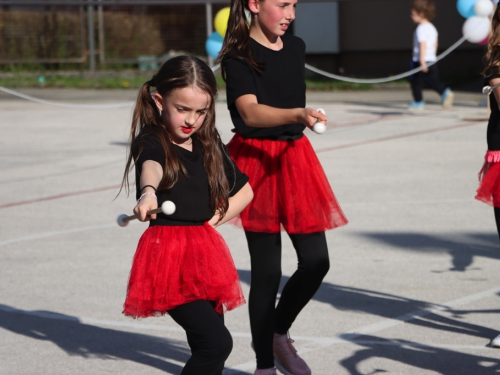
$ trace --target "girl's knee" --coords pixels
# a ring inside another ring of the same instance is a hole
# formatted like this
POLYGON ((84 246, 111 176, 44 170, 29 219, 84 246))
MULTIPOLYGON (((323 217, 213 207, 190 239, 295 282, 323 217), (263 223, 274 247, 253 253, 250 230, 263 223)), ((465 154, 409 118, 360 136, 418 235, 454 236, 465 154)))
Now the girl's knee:
POLYGON ((233 340, 231 335, 227 329, 223 330, 218 335, 214 336, 208 346, 208 350, 207 354, 214 358, 218 358, 222 361, 225 361, 229 356, 232 350, 233 346, 233 340))
POLYGON ((328 272, 330 268, 330 263, 329 258, 327 255, 326 257, 322 257, 311 260, 304 261, 302 264, 299 264, 299 269, 312 275, 316 275, 319 277, 324 277, 328 272))

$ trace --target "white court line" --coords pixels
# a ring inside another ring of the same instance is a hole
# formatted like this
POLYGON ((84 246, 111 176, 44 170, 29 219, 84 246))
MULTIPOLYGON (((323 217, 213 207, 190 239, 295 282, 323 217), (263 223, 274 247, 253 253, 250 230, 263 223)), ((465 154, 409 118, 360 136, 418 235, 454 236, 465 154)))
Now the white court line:
MULTIPOLYGON (((316 350, 320 350, 332 345, 344 343, 351 343, 357 345, 367 344, 417 347, 428 347, 448 349, 489 350, 495 350, 488 347, 482 346, 456 345, 452 344, 448 345, 434 345, 404 341, 377 341, 373 340, 367 341, 360 340, 359 342, 355 339, 364 335, 371 334, 395 327, 420 317, 424 317, 430 314, 445 311, 464 305, 500 294, 500 288, 496 288, 462 297, 428 309, 418 310, 392 319, 388 318, 379 321, 334 337, 322 337, 294 336, 295 339, 309 342, 299 348, 299 353, 304 353, 316 350)), ((147 325, 134 322, 123 322, 82 318, 60 315, 55 313, 40 311, 33 311, 21 310, 6 306, 0 306, 0 310, 12 313, 17 313, 57 320, 76 321, 85 324, 100 326, 108 326, 128 329, 162 331, 167 331, 179 333, 183 332, 183 329, 176 327, 169 327, 154 325, 147 325)), ((255 367, 255 361, 253 360, 248 362, 226 368, 230 372, 252 371, 255 367)), ((232 332, 232 337, 247 338, 251 338, 250 333, 244 332, 232 332)))
MULTIPOLYGON (((118 227, 116 223, 108 224, 72 229, 62 231, 48 232, 35 235, 11 239, 10 240, 0 241, 0 246, 27 241, 35 240, 49 237, 69 234, 87 231, 107 228, 118 227)), ((438 203, 447 204, 466 203, 477 202, 473 199, 444 199, 442 200, 407 201, 398 201, 376 202, 371 201, 363 203, 359 202, 345 202, 341 204, 344 206, 353 206, 382 205, 386 206, 391 205, 428 204, 440 204, 438 203)))
MULTIPOLYGON (((310 342, 302 346, 297 350, 301 354, 316 350, 320 350, 332 345, 351 342, 357 344, 355 339, 361 336, 378 332, 403 324, 416 318, 423 317, 433 313, 444 311, 463 305, 496 295, 500 293, 500 288, 496 288, 481 292, 454 300, 432 308, 419 310, 391 319, 384 319, 376 323, 359 328, 333 338, 323 338, 300 336, 294 336, 293 339, 308 341, 310 342)), ((255 369, 255 362, 253 360, 242 364, 230 367, 230 370, 237 371, 246 371, 255 369)), ((439 348, 448 348, 452 349, 457 347, 453 345, 440 345, 439 348)), ((482 345, 477 347, 469 346, 472 348, 481 350, 485 349, 482 345)), ((490 351, 495 349, 487 348, 490 351)))
POLYGON ((36 235, 29 236, 2 241, 0 241, 0 246, 27 241, 35 240, 49 237, 69 234, 87 231, 92 230, 108 228, 114 227, 118 227, 118 224, 114 223, 115 224, 105 224, 96 226, 84 227, 73 229, 61 231, 49 232, 43 233, 36 235))

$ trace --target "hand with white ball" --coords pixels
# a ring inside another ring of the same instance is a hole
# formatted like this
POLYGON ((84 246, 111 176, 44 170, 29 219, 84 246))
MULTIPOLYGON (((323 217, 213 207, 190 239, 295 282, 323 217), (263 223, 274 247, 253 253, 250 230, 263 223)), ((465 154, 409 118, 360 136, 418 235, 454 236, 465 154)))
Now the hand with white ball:
MULTIPOLYGON (((176 208, 175 204, 171 201, 164 201, 160 208, 158 208, 151 210, 147 211, 147 215, 150 216, 159 213, 163 213, 167 215, 171 215, 175 212, 176 208)), ((129 221, 133 220, 138 219, 138 216, 134 214, 135 215, 127 216, 126 214, 122 214, 117 218, 117 222, 119 226, 123 227, 127 226, 129 221)))
MULTIPOLYGON (((317 122, 313 125, 313 128, 312 128, 315 133, 320 134, 324 133, 326 130, 326 125, 318 119, 317 118, 317 122)), ((326 112, 321 108, 320 108, 316 110, 316 111, 324 115, 326 115, 326 112)))

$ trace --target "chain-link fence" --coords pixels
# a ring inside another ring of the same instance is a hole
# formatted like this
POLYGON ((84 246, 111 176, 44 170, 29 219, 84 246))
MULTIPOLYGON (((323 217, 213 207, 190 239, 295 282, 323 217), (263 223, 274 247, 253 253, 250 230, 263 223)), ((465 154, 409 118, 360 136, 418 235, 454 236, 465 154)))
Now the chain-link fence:
POLYGON ((146 1, 140 2, 99 0, 63 1, 10 1, 0 0, 0 64, 43 64, 48 67, 60 64, 76 64, 84 68, 94 68, 96 64, 126 64, 138 66, 145 69, 153 69, 168 56, 182 52, 206 57, 205 42, 212 28, 213 16, 222 8, 229 5, 229 1, 146 1))

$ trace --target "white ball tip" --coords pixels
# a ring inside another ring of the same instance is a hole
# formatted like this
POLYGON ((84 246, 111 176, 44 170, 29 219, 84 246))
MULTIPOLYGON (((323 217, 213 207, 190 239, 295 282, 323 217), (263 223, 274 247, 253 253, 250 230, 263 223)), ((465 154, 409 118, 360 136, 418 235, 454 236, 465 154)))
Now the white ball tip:
POLYGON ((128 220, 124 220, 128 217, 127 216, 126 214, 121 214, 117 219, 117 224, 121 227, 126 227, 128 224, 128 220))
POLYGON ((324 115, 326 115, 326 111, 324 109, 320 108, 319 108, 315 111, 322 113, 324 115))
POLYGON ((162 212, 167 215, 171 215, 175 212, 176 208, 175 204, 171 201, 166 201, 162 204, 161 209, 162 207, 162 212))
POLYGON ((326 131, 326 127, 323 123, 319 122, 313 126, 313 131, 318 134, 321 134, 325 132, 326 131))

